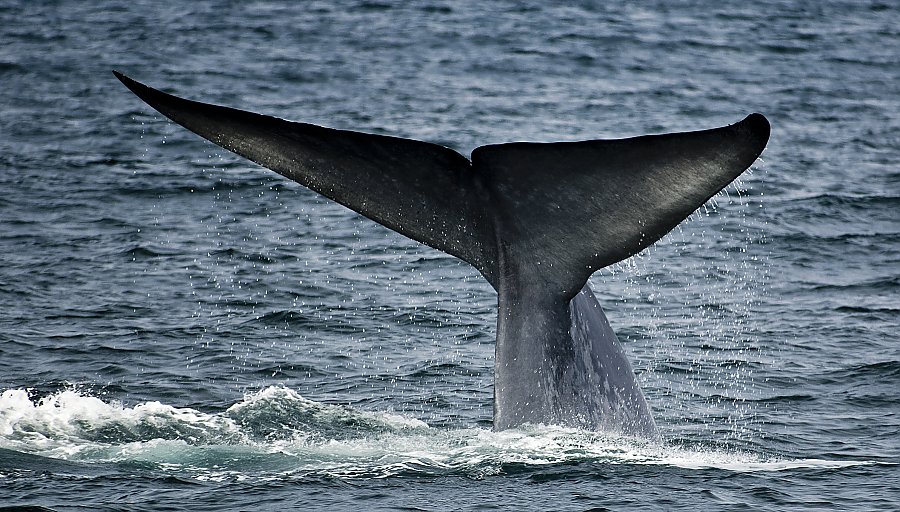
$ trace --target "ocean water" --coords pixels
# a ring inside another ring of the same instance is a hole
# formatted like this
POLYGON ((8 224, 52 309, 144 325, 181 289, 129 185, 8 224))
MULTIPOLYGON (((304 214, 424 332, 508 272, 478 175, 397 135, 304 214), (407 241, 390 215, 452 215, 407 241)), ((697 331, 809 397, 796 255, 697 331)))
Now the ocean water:
POLYGON ((240 2, 0 2, 0 510, 707 510, 897 510, 900 506, 900 11, 892 2, 566 2, 240 2), (596 273, 590 282, 629 355, 663 436, 658 443, 548 426, 491 431, 496 294, 467 264, 399 236, 313 193, 199 139, 143 105, 111 75, 112 68, 181 96, 328 126, 414 138, 447 145, 465 154, 486 143, 610 138, 717 127, 761 111, 773 124, 771 143, 753 168, 660 242, 632 259, 596 273))

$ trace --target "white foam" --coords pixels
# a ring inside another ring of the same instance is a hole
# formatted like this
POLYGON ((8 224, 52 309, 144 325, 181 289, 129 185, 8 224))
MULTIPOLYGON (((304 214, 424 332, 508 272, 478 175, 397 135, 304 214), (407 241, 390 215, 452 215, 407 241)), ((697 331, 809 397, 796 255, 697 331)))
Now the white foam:
POLYGON ((195 478, 214 479, 314 474, 341 477, 381 478, 404 473, 434 474, 456 472, 479 478, 502 472, 509 463, 536 466, 582 461, 610 464, 665 465, 689 469, 718 469, 737 472, 784 471, 805 468, 839 468, 871 463, 863 461, 831 461, 816 459, 785 460, 749 453, 685 448, 559 427, 531 426, 499 432, 480 428, 434 429, 419 420, 395 414, 365 411, 314 402, 285 387, 271 387, 249 395, 220 414, 211 414, 149 401, 129 408, 118 402, 107 402, 75 390, 65 390, 33 403, 22 389, 7 390, 0 395, 0 447, 28 453, 92 462, 137 461, 155 464, 160 470, 186 472, 195 478))

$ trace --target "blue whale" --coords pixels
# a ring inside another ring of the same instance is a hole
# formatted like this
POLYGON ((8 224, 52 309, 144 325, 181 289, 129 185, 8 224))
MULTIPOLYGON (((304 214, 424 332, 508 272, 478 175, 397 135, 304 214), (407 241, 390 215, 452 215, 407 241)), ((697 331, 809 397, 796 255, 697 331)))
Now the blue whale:
POLYGON ((495 353, 494 428, 500 430, 526 424, 552 424, 648 438, 658 437, 655 422, 625 353, 587 282, 593 272, 632 256, 658 240, 753 164, 767 144, 771 127, 763 115, 754 113, 734 125, 700 131, 643 136, 626 139, 547 143, 508 143, 477 147, 468 159, 449 148, 416 140, 327 128, 179 98, 142 84, 114 71, 115 76, 140 98, 168 118, 212 142, 295 181, 403 235, 464 260, 476 268, 498 293, 498 317, 495 353))

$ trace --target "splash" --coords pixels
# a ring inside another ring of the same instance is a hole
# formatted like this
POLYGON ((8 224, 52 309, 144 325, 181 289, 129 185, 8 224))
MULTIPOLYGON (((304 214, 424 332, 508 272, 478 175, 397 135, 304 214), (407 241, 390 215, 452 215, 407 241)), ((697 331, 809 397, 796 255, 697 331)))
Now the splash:
POLYGON ((0 395, 0 448, 76 462, 135 464, 202 480, 302 477, 379 478, 407 475, 433 475, 456 474, 478 479, 517 468, 569 463, 670 465, 685 468, 717 468, 735 471, 773 471, 804 467, 836 467, 856 463, 810 460, 790 461, 761 458, 752 454, 684 449, 632 439, 551 426, 531 426, 500 432, 479 428, 435 429, 416 419, 385 412, 374 412, 311 401, 284 387, 270 387, 250 395, 220 413, 208 413, 148 401, 131 407, 118 402, 107 402, 75 390, 68 390, 33 401, 23 389, 7 390, 0 395))

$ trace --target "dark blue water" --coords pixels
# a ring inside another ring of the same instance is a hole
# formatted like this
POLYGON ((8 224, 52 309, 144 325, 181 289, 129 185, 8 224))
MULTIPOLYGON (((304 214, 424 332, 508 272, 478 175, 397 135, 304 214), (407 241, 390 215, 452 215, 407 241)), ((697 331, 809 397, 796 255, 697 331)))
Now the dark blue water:
POLYGON ((422 0, 401 4, 349 0, 340 2, 188 2, 0 2, 0 506, 39 506, 55 510, 416 510, 795 509, 890 510, 900 507, 900 31, 900 11, 892 2, 586 2, 561 4, 498 2, 482 5, 422 0), (658 444, 551 427, 490 431, 496 295, 473 268, 415 243, 201 140, 150 111, 112 77, 113 68, 176 94, 323 125, 408 137, 445 144, 465 154, 481 144, 520 140, 579 140, 708 128, 733 123, 751 111, 765 112, 773 126, 771 143, 754 168, 646 253, 595 275, 590 282, 630 355, 665 440, 658 444))

